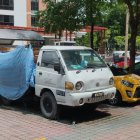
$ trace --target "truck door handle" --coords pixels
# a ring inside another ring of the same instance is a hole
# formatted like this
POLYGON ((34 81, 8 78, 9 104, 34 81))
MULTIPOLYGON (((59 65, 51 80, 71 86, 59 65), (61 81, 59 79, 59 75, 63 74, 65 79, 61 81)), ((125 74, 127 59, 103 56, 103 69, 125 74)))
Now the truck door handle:
POLYGON ((42 72, 39 72, 39 75, 42 75, 42 72))

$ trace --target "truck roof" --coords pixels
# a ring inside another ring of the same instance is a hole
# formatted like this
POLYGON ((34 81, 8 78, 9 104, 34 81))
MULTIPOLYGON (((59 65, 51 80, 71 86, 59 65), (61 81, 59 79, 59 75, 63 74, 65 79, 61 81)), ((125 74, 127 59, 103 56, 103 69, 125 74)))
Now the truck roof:
POLYGON ((73 50, 85 49, 89 49, 87 50, 91 49, 91 48, 83 46, 58 46, 50 45, 48 46, 44 46, 40 49, 43 50, 49 50, 47 49, 52 50, 72 50, 75 49, 73 50))

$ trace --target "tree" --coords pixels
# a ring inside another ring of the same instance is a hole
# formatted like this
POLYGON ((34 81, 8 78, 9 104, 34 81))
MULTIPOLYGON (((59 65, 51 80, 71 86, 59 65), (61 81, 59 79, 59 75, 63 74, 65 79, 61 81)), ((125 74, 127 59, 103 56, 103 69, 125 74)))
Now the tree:
POLYGON ((119 5, 119 4, 115 5, 112 5, 111 9, 110 7, 109 9, 109 13, 108 11, 105 23, 105 26, 109 28, 110 29, 112 34, 115 36, 121 36, 123 35, 124 37, 125 33, 125 21, 126 13, 125 15, 126 7, 124 4, 119 5))
POLYGON ((85 23, 86 25, 90 25, 91 28, 90 33, 90 47, 93 48, 94 48, 94 42, 93 44, 94 40, 93 42, 94 38, 94 32, 93 34, 94 25, 95 25, 97 21, 101 21, 102 17, 101 19, 101 14, 102 16, 104 11, 102 10, 102 6, 107 5, 108 3, 108 1, 104 0, 80 0, 83 1, 83 11, 85 12, 83 12, 85 16, 85 23))
MULTIPOLYGON (((81 37, 77 37, 76 40, 76 44, 80 46, 83 46, 90 47, 89 37, 90 39, 90 33, 87 33, 81 37)), ((96 36, 98 36, 98 32, 94 33, 95 38, 94 36, 94 43, 93 41, 94 46, 97 45, 95 46, 99 46, 100 38, 96 36)), ((98 47, 94 48, 95 50, 99 48, 96 48, 98 47)))
POLYGON ((125 37, 123 36, 115 36, 114 39, 115 40, 117 45, 121 47, 123 46, 124 48, 125 42, 125 37))
POLYGON ((80 46, 85 46, 90 47, 89 42, 89 35, 90 37, 89 33, 87 33, 81 37, 77 37, 76 40, 76 44, 80 46))
POLYGON ((44 27, 46 32, 49 33, 54 33, 59 34, 59 38, 61 35, 62 30, 70 30, 68 31, 72 32, 76 30, 81 28, 81 20, 80 18, 82 17, 79 12, 78 10, 79 10, 81 6, 79 2, 75 2, 74 0, 62 0, 61 2, 57 2, 50 0, 44 0, 44 2, 46 5, 46 9, 42 11, 39 11, 37 15, 39 20, 38 25, 38 26, 43 27, 44 27))
POLYGON ((108 28, 107 33, 109 30, 108 37, 106 34, 106 36, 108 40, 108 44, 109 50, 113 50, 113 49, 118 47, 118 44, 116 44, 117 39, 116 41, 115 37, 118 36, 124 36, 125 34, 125 21, 126 13, 125 15, 126 7, 124 3, 120 4, 116 3, 115 4, 110 3, 110 4, 102 6, 103 11, 104 9, 107 11, 105 11, 103 16, 101 17, 103 17, 102 26, 104 26, 108 28))
POLYGON ((136 42, 137 50, 140 50, 140 36, 137 36, 136 42))
POLYGON ((131 34, 130 43, 130 67, 129 72, 132 73, 134 69, 135 62, 136 46, 136 38, 138 34, 138 29, 140 25, 140 0, 122 0, 122 2, 123 2, 128 6, 130 17, 129 22, 130 20, 129 24, 130 23, 131 34))
POLYGON ((93 32, 94 26, 97 20, 99 20, 103 12, 101 9, 101 6, 105 3, 107 3, 106 0, 77 0, 79 1, 73 0, 62 0, 61 2, 55 3, 54 1, 50 0, 44 0, 44 2, 47 6, 47 9, 43 10, 45 11, 40 11, 38 15, 39 19, 39 26, 44 27, 46 30, 46 32, 51 32, 58 33, 58 31, 60 32, 63 30, 69 30, 70 32, 78 30, 83 27, 87 25, 89 25, 91 26, 90 37, 90 45, 92 49, 93 47, 93 32))

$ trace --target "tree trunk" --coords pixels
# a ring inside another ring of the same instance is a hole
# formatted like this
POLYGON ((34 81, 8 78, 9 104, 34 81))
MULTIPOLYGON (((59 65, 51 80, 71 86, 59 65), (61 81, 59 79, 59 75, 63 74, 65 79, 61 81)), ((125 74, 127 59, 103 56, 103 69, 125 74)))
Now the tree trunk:
POLYGON ((55 32, 55 39, 57 39, 57 34, 55 32))
POLYGON ((135 2, 128 0, 123 0, 127 5, 129 10, 130 18, 131 35, 130 42, 130 62, 129 73, 133 73, 133 72, 135 68, 135 62, 136 46, 136 39, 138 31, 138 27, 140 23, 140 9, 139 11, 140 7, 140 0, 136 0, 135 2))
POLYGON ((135 60, 136 48, 136 44, 137 30, 137 26, 133 26, 135 25, 131 26, 131 32, 130 45, 130 63, 129 72, 130 74, 133 73, 135 66, 135 60))
POLYGON ((63 31, 59 30, 59 39, 61 39, 62 32, 63 31))
POLYGON ((93 20, 92 18, 91 26, 90 37, 90 46, 93 50, 94 49, 93 38, 94 40, 93 36, 94 38, 93 33, 94 27, 93 20))
POLYGON ((94 30, 93 32, 94 28, 94 24, 93 17, 93 6, 92 8, 93 4, 93 0, 90 0, 90 8, 89 6, 90 10, 90 23, 91 27, 90 36, 90 46, 93 50, 94 49, 94 45, 93 42, 94 38, 93 34, 94 30))
POLYGON ((70 42, 72 39, 72 32, 70 30, 70 36, 69 34, 70 38, 70 42))
POLYGON ((67 29, 66 30, 66 36, 65 41, 69 40, 68 39, 68 36, 67 29))

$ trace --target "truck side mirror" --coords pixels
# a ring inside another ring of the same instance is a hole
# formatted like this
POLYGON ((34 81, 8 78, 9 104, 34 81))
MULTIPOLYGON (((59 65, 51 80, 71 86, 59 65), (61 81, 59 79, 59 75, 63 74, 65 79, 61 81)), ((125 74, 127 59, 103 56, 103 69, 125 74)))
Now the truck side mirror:
POLYGON ((57 62, 58 63, 54 63, 54 70, 58 72, 60 74, 65 75, 64 69, 62 68, 61 64, 57 62))
POLYGON ((61 69, 60 63, 54 63, 54 70, 58 72, 59 74, 61 69))

